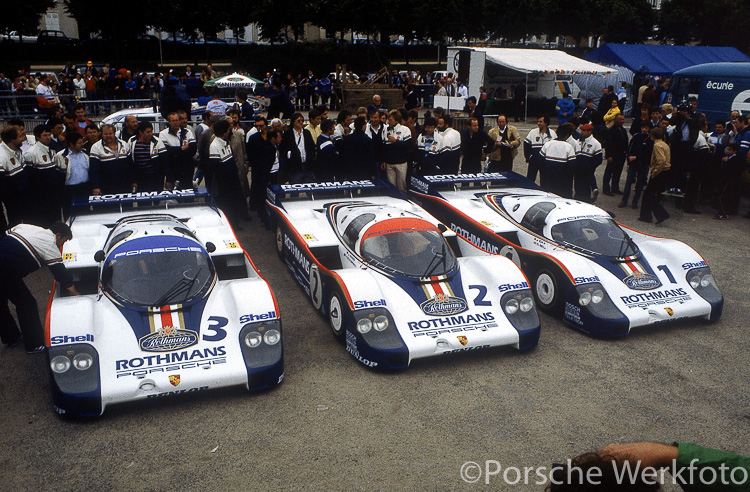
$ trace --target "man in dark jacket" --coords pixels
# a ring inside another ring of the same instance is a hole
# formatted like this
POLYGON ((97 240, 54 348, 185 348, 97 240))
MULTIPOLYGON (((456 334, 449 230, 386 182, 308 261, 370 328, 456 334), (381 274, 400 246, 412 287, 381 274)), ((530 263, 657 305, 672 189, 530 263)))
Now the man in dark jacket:
POLYGON ((461 173, 479 173, 483 171, 481 162, 485 160, 487 154, 491 152, 494 146, 494 141, 483 131, 479 129, 478 119, 471 117, 468 121, 468 127, 461 132, 461 151, 463 158, 461 168, 461 173))
POLYGON ((341 161, 342 163, 342 176, 337 176, 338 179, 352 180, 365 180, 372 179, 376 176, 377 172, 373 142, 365 133, 365 128, 367 124, 366 118, 360 116, 354 119, 354 131, 350 134, 343 137, 341 161))
POLYGON ((291 118, 291 124, 282 137, 281 149, 286 160, 285 173, 290 183, 301 183, 314 181, 313 171, 315 170, 315 144, 309 131, 304 128, 304 116, 300 113, 294 113, 291 118))
POLYGON ((624 115, 618 114, 615 118, 613 126, 608 129, 605 143, 606 165, 604 174, 602 190, 603 194, 610 196, 617 194, 623 194, 620 190, 620 180, 626 158, 628 147, 628 134, 624 127, 624 115))

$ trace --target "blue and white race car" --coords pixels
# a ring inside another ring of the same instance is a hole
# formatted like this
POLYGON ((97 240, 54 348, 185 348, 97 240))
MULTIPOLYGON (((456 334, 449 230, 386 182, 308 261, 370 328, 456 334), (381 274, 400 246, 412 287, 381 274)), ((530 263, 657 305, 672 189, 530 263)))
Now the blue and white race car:
POLYGON ((692 317, 715 321, 722 315, 723 301, 706 261, 694 250, 682 242, 643 234, 615 222, 609 214, 595 206, 545 192, 524 177, 514 173, 488 173, 475 175, 415 176, 410 181, 410 197, 457 233, 465 241, 475 245, 486 254, 500 255, 513 259, 528 276, 540 309, 562 317, 565 322, 590 334, 603 337, 620 337, 628 334, 632 328, 692 317))
POLYGON ((346 349, 360 364, 379 369, 399 369, 407 367, 413 359, 506 345, 525 350, 538 345, 540 323, 525 276, 513 262, 501 257, 463 257, 455 234, 423 210, 404 199, 394 187, 381 181, 358 181, 269 186, 267 203, 279 254, 318 312, 329 320, 334 335, 345 343, 346 349))
POLYGON ((205 190, 180 191, 80 197, 70 222, 74 237, 63 248, 63 262, 73 275, 80 296, 66 296, 67 290, 54 288, 47 309, 46 329, 51 383, 55 411, 64 416, 81 417, 100 415, 109 404, 200 391, 239 384, 254 392, 280 384, 284 376, 281 323, 273 293, 235 237, 229 223, 205 190))

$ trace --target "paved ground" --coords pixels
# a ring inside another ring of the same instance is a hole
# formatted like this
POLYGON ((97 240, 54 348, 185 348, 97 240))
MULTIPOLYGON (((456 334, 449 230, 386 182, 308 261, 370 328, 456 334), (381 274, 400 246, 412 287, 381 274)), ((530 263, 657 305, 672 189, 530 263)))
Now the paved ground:
MULTIPOLYGON (((240 389, 109 408, 103 417, 85 422, 67 422, 52 412, 45 357, 26 355, 20 348, 0 349, 0 414, 0 478, 3 490, 204 490, 357 489, 408 490, 542 490, 531 470, 527 486, 505 484, 502 475, 508 467, 544 467, 611 442, 637 440, 690 441, 750 455, 750 396, 748 392, 748 253, 750 220, 738 217, 722 223, 708 215, 675 217, 661 226, 636 223, 636 210, 615 208, 619 197, 601 197, 597 205, 616 212, 618 221, 645 232, 686 241, 707 259, 726 299, 724 314, 719 323, 685 322, 636 331, 624 340, 606 341, 590 338, 542 314, 542 339, 537 349, 523 355, 510 348, 415 362, 407 371, 383 375, 360 366, 335 342, 324 320, 315 313, 274 253, 274 237, 255 220, 238 236, 277 294, 283 319, 287 378, 279 388, 252 396, 240 389), (482 476, 471 486, 459 474, 466 461, 478 462, 482 476), (486 486, 484 473, 487 459, 491 470, 502 469, 486 486)), ((49 284, 49 273, 41 271, 29 280, 43 309, 49 284)), ((511 482, 519 478, 513 468, 506 475, 511 482)))

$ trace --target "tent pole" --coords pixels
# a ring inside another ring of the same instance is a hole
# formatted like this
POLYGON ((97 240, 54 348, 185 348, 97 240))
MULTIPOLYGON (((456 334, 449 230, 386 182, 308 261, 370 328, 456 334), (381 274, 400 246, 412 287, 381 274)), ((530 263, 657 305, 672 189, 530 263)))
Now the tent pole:
POLYGON ((528 118, 527 119, 528 113, 528 72, 526 72, 525 75, 525 82, 526 88, 525 92, 524 111, 524 123, 528 118))

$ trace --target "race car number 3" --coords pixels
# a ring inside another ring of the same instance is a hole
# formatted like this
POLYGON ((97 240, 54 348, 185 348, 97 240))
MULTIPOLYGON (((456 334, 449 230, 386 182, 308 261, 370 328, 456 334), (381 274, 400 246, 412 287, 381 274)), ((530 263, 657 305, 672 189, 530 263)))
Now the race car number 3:
POLYGON ((228 319, 222 317, 216 316, 212 316, 207 319, 211 324, 207 328, 207 330, 211 331, 215 334, 209 335, 204 333, 202 338, 206 341, 214 342, 222 340, 227 336, 227 332, 222 328, 228 324, 228 319))

